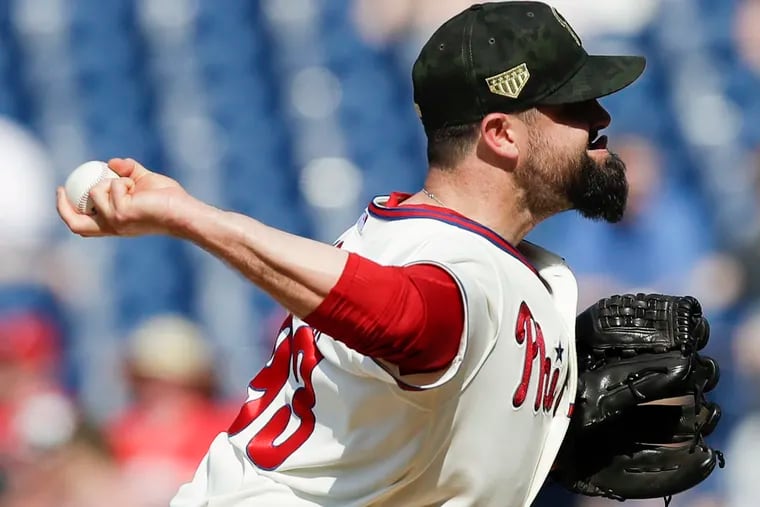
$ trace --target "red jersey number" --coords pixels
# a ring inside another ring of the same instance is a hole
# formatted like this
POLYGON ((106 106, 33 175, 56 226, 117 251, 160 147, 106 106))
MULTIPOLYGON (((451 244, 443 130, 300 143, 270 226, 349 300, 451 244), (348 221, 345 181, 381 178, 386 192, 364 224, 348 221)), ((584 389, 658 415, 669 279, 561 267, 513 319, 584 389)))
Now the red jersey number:
POLYGON ((237 417, 228 430, 231 436, 240 433, 264 412, 269 407, 286 384, 291 374, 302 386, 294 390, 290 403, 282 406, 274 414, 252 438, 247 445, 247 453, 252 462, 260 468, 268 470, 276 469, 306 441, 314 431, 315 419, 313 411, 316 401, 311 377, 313 370, 323 357, 317 348, 313 329, 307 326, 300 327, 293 334, 292 317, 288 317, 280 330, 280 339, 269 362, 253 379, 248 387, 264 394, 260 397, 245 403, 237 417), (301 421, 298 426, 284 441, 282 436, 293 415, 301 421))

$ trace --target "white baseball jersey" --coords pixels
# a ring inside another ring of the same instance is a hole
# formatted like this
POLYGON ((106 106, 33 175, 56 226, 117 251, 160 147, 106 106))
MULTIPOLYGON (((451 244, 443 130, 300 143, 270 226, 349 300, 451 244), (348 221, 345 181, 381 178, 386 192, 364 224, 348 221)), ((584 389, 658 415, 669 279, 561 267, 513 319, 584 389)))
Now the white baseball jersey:
POLYGON ((531 504, 551 468, 567 428, 576 386, 574 331, 577 291, 574 277, 560 258, 526 242, 517 250, 491 230, 449 210, 425 206, 386 207, 387 196, 374 199, 358 223, 341 237, 342 248, 386 265, 435 264, 447 270, 458 282, 466 313, 459 354, 444 372, 402 376, 394 367, 361 354, 290 316, 279 334, 272 358, 250 383, 248 400, 230 430, 217 436, 191 482, 181 487, 171 507, 324 506, 475 506, 522 507, 531 504))

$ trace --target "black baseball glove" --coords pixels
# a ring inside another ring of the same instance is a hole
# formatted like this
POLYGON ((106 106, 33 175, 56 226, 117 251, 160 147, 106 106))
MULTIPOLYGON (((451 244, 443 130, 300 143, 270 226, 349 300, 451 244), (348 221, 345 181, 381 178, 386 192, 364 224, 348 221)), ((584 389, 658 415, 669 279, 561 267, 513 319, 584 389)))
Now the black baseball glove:
POLYGON ((667 497, 688 489, 703 481, 717 465, 724 466, 723 455, 706 444, 703 438, 713 431, 720 418, 720 409, 717 404, 708 402, 704 395, 718 383, 719 371, 716 361, 697 353, 708 343, 709 327, 696 298, 638 294, 614 296, 600 300, 577 317, 576 326, 579 372, 579 387, 571 422, 552 477, 574 492, 592 496, 603 496, 620 500, 667 497))

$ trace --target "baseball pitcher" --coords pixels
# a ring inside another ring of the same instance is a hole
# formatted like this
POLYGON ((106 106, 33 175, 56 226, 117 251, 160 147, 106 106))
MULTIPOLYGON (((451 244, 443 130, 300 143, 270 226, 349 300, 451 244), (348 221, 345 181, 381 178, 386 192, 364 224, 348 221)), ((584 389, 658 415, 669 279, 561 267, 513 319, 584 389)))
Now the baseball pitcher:
POLYGON ((97 214, 79 215, 59 190, 58 211, 72 232, 85 236, 166 234, 185 239, 211 252, 278 300, 290 313, 280 329, 270 361, 249 382, 246 401, 236 419, 216 437, 192 479, 178 490, 171 507, 318 506, 529 506, 549 475, 577 493, 641 499, 676 493, 701 481, 722 458, 702 440, 716 423, 720 411, 704 397, 717 381, 717 364, 697 353, 707 341, 708 327, 696 300, 667 296, 617 296, 596 305, 577 318, 575 278, 560 257, 522 240, 539 221, 571 208, 589 218, 615 222, 623 216, 627 193, 624 162, 608 150, 602 131, 611 120, 597 99, 628 86, 645 70, 643 57, 587 55, 579 36, 556 10, 540 2, 504 2, 473 6, 444 23, 425 44, 413 68, 414 99, 428 138, 429 169, 424 188, 414 194, 394 193, 373 199, 356 223, 331 246, 270 228, 255 219, 215 208, 189 196, 176 181, 150 171, 131 159, 113 159, 108 164, 121 178, 105 180, 90 190, 97 214), (687 407, 653 408, 648 402, 685 395, 695 400, 687 407))

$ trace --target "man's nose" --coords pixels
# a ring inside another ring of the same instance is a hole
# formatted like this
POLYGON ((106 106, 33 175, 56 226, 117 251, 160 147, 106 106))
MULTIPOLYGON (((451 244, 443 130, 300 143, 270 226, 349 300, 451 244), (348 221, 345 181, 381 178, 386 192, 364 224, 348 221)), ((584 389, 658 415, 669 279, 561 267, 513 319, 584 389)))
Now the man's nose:
POLYGON ((591 125, 592 129, 596 129, 600 130, 605 128, 609 126, 611 122, 611 117, 608 111, 600 104, 598 100, 594 100, 592 106, 591 125))

